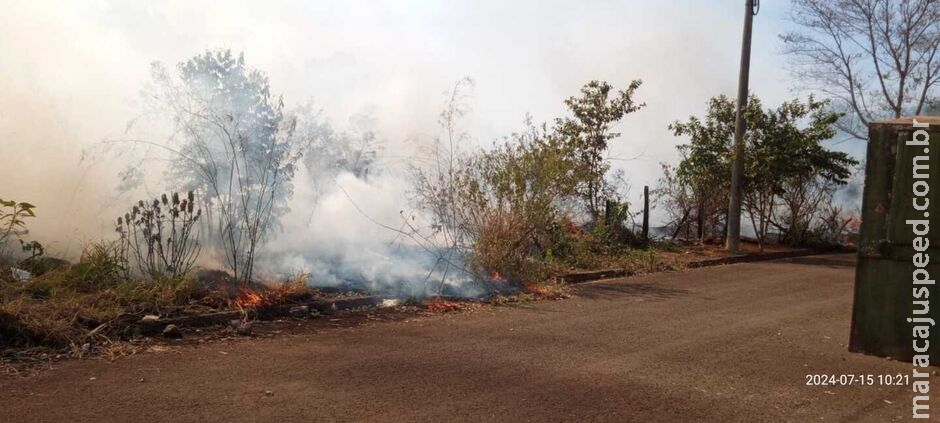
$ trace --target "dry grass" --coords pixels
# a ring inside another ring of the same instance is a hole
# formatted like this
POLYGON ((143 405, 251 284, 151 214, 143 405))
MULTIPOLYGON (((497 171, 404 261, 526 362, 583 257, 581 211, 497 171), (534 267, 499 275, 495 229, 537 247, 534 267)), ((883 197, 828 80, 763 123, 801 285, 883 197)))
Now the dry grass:
POLYGON ((510 294, 498 294, 493 296, 490 300, 491 303, 498 305, 521 303, 543 300, 557 300, 569 298, 573 295, 574 291, 571 285, 552 279, 542 283, 525 285, 524 290, 518 293, 510 294))
MULTIPOLYGON (((62 357, 80 357, 91 354, 108 357, 134 354, 139 348, 124 341, 136 337, 126 329, 146 313, 168 317, 227 309, 236 309, 307 301, 323 294, 306 286, 307 275, 299 275, 285 282, 247 286, 236 284, 224 272, 214 271, 195 272, 192 276, 177 279, 165 278, 152 281, 128 280, 112 247, 107 245, 91 245, 77 264, 69 264, 54 260, 36 264, 32 277, 25 281, 14 280, 9 268, 0 267, 0 350, 3 354, 1 363, 34 361, 62 357)), ((682 261, 676 258, 683 251, 668 245, 656 246, 646 250, 598 246, 588 238, 568 245, 564 261, 557 257, 520 259, 512 279, 497 278, 504 289, 509 280, 518 291, 505 289, 485 302, 432 299, 423 303, 422 308, 436 312, 472 311, 490 304, 504 304, 569 298, 574 290, 568 285, 558 281, 558 276, 579 269, 622 269, 631 274, 677 269, 682 261)), ((5 364, 0 372, 16 371, 5 364)))
POLYGON ((192 281, 187 279, 163 279, 145 283, 125 279, 105 246, 96 246, 86 251, 79 263, 49 270, 25 281, 11 280, 9 269, 0 269, 0 349, 26 350, 33 348, 42 348, 59 353, 81 354, 83 344, 106 344, 115 334, 111 323, 127 313, 148 313, 167 307, 188 304, 192 298, 192 281))
MULTIPOLYGON (((25 281, 13 280, 9 268, 0 267, 0 351, 4 352, 4 359, 19 360, 25 351, 32 357, 43 355, 60 355, 81 356, 91 352, 122 355, 115 341, 136 336, 126 328, 145 314, 168 316, 242 307, 230 286, 222 286, 217 279, 200 279, 198 274, 180 278, 165 278, 154 280, 135 280, 126 278, 112 245, 90 245, 77 264, 67 264, 41 270, 25 281)), ((255 292, 267 305, 311 298, 314 292, 306 286, 304 274, 273 288, 260 287, 240 289, 255 292)), ((208 272, 213 275, 224 272, 208 272)))

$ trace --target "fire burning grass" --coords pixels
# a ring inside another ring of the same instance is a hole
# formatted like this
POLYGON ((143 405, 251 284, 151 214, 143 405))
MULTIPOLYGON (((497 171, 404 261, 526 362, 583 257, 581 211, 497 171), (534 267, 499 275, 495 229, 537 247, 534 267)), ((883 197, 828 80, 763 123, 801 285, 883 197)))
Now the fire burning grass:
POLYGON ((257 310, 276 305, 286 305, 319 299, 356 296, 355 293, 326 292, 308 287, 306 275, 270 284, 238 284, 224 272, 212 271, 195 272, 186 278, 148 281, 126 280, 110 266, 108 260, 98 260, 91 253, 76 264, 66 264, 23 280, 12 279, 10 269, 0 267, 0 348, 4 362, 16 357, 23 351, 34 351, 40 354, 67 356, 82 356, 93 350, 134 338, 138 333, 135 324, 147 317, 161 320, 183 318, 227 311, 237 311, 246 319, 257 310))
POLYGON ((239 294, 233 302, 233 305, 237 308, 241 309, 258 307, 264 305, 271 304, 272 302, 260 293, 247 288, 245 288, 240 290, 239 294))
MULTIPOLYGON (((0 346, 5 364, 29 356, 76 357, 120 351, 141 334, 139 323, 147 316, 158 320, 160 330, 171 324, 177 326, 175 336, 184 333, 191 334, 195 325, 216 324, 222 326, 232 320, 308 318, 336 312, 339 303, 342 310, 376 306, 405 313, 461 313, 477 311, 493 305, 568 298, 574 290, 558 276, 572 270, 560 267, 539 270, 526 279, 548 282, 530 283, 509 278, 494 271, 487 280, 487 294, 473 299, 444 296, 421 298, 382 300, 365 292, 351 292, 310 287, 308 275, 301 274, 287 280, 273 280, 266 283, 242 284, 222 271, 198 271, 181 280, 128 281, 102 267, 104 263, 91 257, 77 264, 66 264, 23 281, 11 279, 9 269, 0 269, 0 346)), ((623 269, 626 275, 686 267, 683 262, 710 255, 712 248, 700 247, 701 251, 678 248, 641 251, 594 263, 600 266, 623 269)))
MULTIPOLYGON (((324 293, 308 286, 307 281, 307 275, 300 275, 291 281, 271 284, 255 288, 248 286, 237 288, 235 297, 228 301, 229 308, 241 310, 250 309, 280 304, 290 304, 305 301, 315 297, 326 297, 324 293)), ((231 290, 227 287, 222 287, 221 292, 227 292, 231 290)))
MULTIPOLYGON (((148 281, 124 279, 106 250, 102 248, 85 255, 79 263, 63 265, 35 275, 25 281, 11 279, 9 269, 0 270, 0 350, 19 351, 35 349, 67 356, 84 356, 90 351, 131 339, 141 334, 156 335, 160 332, 143 332, 139 323, 146 319, 158 321, 160 330, 169 324, 185 328, 189 317, 201 322, 199 316, 236 313, 242 321, 286 315, 295 305, 298 310, 316 301, 364 298, 372 293, 310 288, 309 275, 301 274, 289 279, 246 284, 238 282, 225 272, 209 270, 194 271, 185 278, 148 281)), ((422 310, 433 313, 467 312, 477 310, 489 304, 515 303, 545 299, 557 299, 570 297, 570 288, 560 283, 529 283, 513 280, 498 272, 493 272, 486 282, 488 294, 474 299, 442 296, 406 301, 422 310)), ((553 280, 550 273, 536 273, 529 280, 553 280)), ((361 307, 354 300, 349 307, 361 307)))
MULTIPOLYGON (((340 302, 345 309, 378 305, 382 302, 365 292, 349 292, 310 287, 309 275, 301 274, 287 280, 247 284, 237 282, 225 272, 204 270, 193 272, 185 278, 150 281, 126 280, 110 266, 110 260, 89 255, 77 264, 66 264, 23 280, 11 279, 9 269, 0 269, 0 348, 6 362, 19 360, 26 354, 67 357, 79 357, 111 351, 142 334, 156 335, 168 326, 175 326, 164 336, 180 337, 189 323, 214 321, 202 316, 218 316, 245 321, 259 318, 270 319, 290 316, 308 318, 321 312, 332 313, 340 302), (320 310, 329 306, 334 309, 320 310)), ((434 313, 477 310, 489 303, 506 303, 548 298, 561 298, 556 289, 542 286, 512 283, 499 273, 493 273, 489 284, 498 294, 471 300, 437 296, 426 300, 405 300, 406 309, 419 309, 434 313)), ((389 302, 397 306, 401 300, 389 302)))
POLYGON ((199 271, 193 276, 195 296, 200 304, 215 309, 250 309, 272 305, 306 301, 316 297, 333 296, 322 290, 316 289, 309 286, 309 275, 302 273, 285 280, 270 280, 253 283, 244 283, 235 281, 229 274, 219 271, 199 271))

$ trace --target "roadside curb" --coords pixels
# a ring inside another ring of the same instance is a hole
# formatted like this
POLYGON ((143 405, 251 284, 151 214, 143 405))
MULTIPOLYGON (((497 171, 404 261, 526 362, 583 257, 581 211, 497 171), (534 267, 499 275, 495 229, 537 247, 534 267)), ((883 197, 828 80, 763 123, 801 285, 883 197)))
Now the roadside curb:
POLYGON ((687 268, 695 268, 715 266, 729 264, 743 263, 788 258, 799 257, 811 255, 822 254, 823 252, 812 250, 801 249, 797 250, 768 253, 762 253, 747 255, 741 255, 717 258, 692 262, 686 265, 687 268))
MULTIPOLYGON (((787 251, 730 256, 696 261, 685 264, 685 268, 690 269, 740 263, 756 262, 821 254, 825 254, 828 252, 813 250, 802 249, 787 251)), ((629 276, 626 271, 617 269, 605 269, 605 270, 571 273, 563 275, 559 278, 564 282, 570 284, 577 284, 594 281, 629 276)))

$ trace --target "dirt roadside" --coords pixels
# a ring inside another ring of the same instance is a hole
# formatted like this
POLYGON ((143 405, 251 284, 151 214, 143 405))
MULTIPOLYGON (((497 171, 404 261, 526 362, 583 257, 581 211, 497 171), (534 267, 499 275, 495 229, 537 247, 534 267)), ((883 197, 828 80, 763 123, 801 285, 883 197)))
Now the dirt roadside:
POLYGON ((656 274, 581 285, 575 299, 484 309, 475 313, 430 316, 238 342, 186 345, 160 353, 141 354, 109 362, 102 360, 68 361, 34 377, 0 379, 0 422, 115 421, 155 422, 178 421, 574 421, 890 421, 910 418, 910 386, 806 386, 806 374, 910 374, 911 364, 847 353, 854 264, 851 255, 824 255, 656 274))

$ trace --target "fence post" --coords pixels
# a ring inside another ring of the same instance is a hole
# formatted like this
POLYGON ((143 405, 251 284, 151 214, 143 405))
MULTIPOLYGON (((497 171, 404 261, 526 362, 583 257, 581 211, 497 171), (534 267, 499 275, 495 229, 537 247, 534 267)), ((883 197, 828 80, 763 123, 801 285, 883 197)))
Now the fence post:
POLYGON ((705 238, 705 230, 704 226, 705 224, 704 205, 704 201, 699 201, 697 211, 697 237, 699 242, 704 244, 705 238))
POLYGON ((649 242, 649 187, 644 185, 644 208, 642 230, 642 234, 644 242, 649 242))

